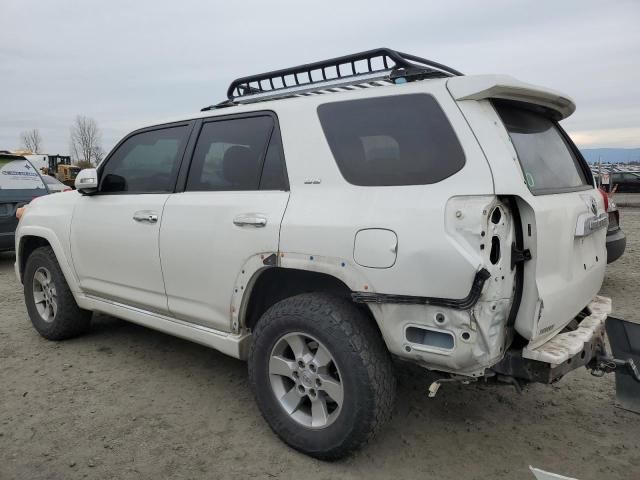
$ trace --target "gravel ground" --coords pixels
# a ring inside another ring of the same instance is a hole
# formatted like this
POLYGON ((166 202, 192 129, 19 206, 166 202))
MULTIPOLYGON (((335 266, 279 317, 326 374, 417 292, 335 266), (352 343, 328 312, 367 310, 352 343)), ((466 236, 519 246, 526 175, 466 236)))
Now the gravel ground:
MULTIPOLYGON (((427 379, 419 372, 400 371, 398 398, 393 420, 370 446, 341 462, 324 464, 286 448, 271 432, 257 410, 248 387, 245 364, 203 347, 106 316, 98 316, 89 335, 59 344, 41 339, 29 324, 20 287, 13 274, 13 254, 0 254, 0 479, 150 478, 303 478, 307 480, 337 478, 426 478, 449 479, 529 478, 528 465, 583 479, 640 479, 640 416, 613 407, 614 393, 613 376, 597 380, 582 368, 552 386, 532 385, 520 396, 509 387, 470 386, 444 386, 434 400, 426 397, 427 379)), ((613 297, 617 315, 639 320, 640 302, 640 209, 626 209, 621 212, 628 239, 627 253, 608 270, 602 293, 613 297)))

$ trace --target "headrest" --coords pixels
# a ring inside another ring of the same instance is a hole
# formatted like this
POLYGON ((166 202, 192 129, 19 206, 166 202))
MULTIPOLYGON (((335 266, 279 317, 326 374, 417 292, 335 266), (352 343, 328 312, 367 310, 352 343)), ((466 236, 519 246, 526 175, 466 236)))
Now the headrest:
POLYGON ((251 188, 256 180, 257 174, 257 157, 253 151, 248 147, 235 145, 226 150, 223 160, 223 174, 226 180, 235 186, 239 186, 251 188))

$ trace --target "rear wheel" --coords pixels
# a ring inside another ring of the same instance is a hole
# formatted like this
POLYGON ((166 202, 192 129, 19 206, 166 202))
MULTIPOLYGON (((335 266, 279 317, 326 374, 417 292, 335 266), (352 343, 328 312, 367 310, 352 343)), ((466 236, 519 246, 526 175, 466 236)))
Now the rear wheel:
POLYGON ((286 443, 302 452, 321 459, 337 459, 345 456, 368 441, 391 415, 395 391, 395 380, 389 353, 376 327, 368 317, 348 300, 324 294, 303 294, 283 300, 269 309, 258 323, 249 357, 249 377, 260 409, 270 426, 286 443))
POLYGON ((61 340, 75 336, 85 331, 90 324, 91 312, 79 308, 66 282, 53 251, 50 247, 39 247, 28 258, 25 266, 23 282, 25 301, 28 313, 34 327, 42 336, 50 340, 61 340))

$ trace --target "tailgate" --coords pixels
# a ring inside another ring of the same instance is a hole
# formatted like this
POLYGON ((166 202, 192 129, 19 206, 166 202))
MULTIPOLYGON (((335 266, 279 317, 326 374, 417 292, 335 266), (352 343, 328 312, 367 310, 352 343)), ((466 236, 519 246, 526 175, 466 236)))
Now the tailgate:
POLYGON ((539 345, 564 327, 584 309, 600 289, 606 265, 606 229, 608 218, 602 197, 594 187, 590 171, 575 146, 553 118, 535 106, 525 106, 512 102, 494 101, 494 106, 508 134, 516 155, 528 193, 521 198, 528 206, 522 209, 525 243, 533 255, 533 261, 524 267, 524 290, 529 305, 517 316, 515 326, 517 331, 531 342, 530 346, 539 345))
POLYGON ((594 214, 590 206, 596 205, 596 212, 604 213, 603 203, 597 190, 591 191, 538 196, 526 200, 534 212, 534 222, 532 226, 535 243, 532 247, 533 259, 525 270, 525 282, 534 279, 538 298, 532 312, 517 317, 516 326, 519 333, 531 341, 531 346, 539 345, 569 323, 590 302, 600 289, 604 276, 606 264, 606 222, 602 224, 598 213, 594 214), (593 225, 593 229, 585 228, 586 225, 593 225))

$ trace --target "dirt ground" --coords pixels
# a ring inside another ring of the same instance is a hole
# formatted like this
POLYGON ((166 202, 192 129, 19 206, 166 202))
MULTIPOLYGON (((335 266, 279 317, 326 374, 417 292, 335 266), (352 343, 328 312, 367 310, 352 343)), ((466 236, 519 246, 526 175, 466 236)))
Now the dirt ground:
MULTIPOLYGON (((528 465, 582 479, 640 479, 640 416, 613 407, 613 375, 603 379, 594 378, 583 368, 552 386, 533 385, 521 396, 510 387, 468 386, 444 386, 434 400, 426 397, 427 379, 420 373, 401 371, 398 398, 393 420, 368 447, 342 462, 328 463, 316 461, 289 449, 274 436, 257 411, 248 386, 245 364, 203 347, 106 316, 98 316, 89 335, 61 343, 48 342, 37 335, 31 326, 24 307, 21 289, 13 274, 13 254, 0 254, 0 479, 223 478, 303 478, 307 480, 337 478, 417 478, 456 479, 531 478, 528 465)), ((609 267, 602 293, 612 297, 617 315, 640 320, 640 208, 621 211, 628 240, 626 255, 609 267)))

